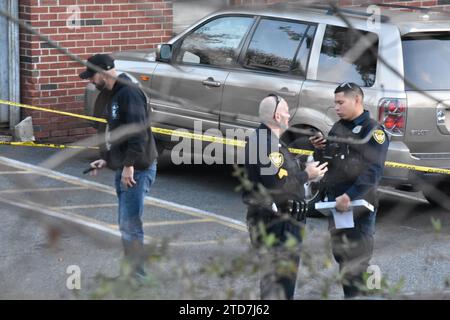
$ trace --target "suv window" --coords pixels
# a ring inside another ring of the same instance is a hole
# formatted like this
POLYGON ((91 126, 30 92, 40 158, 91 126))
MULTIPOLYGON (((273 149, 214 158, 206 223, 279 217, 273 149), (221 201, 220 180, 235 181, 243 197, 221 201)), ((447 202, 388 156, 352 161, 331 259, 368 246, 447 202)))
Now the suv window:
POLYGON ((186 63, 210 65, 230 65, 234 64, 239 53, 239 49, 246 33, 247 33, 253 22, 253 17, 222 17, 211 21, 203 25, 187 36, 183 39, 180 48, 176 57, 176 61, 186 63))
MULTIPOLYGON (((369 47, 361 48, 365 44, 357 45, 359 36, 347 28, 335 26, 327 26, 324 37, 320 55, 317 76, 318 80, 340 83, 343 82, 353 82, 364 87, 369 87, 373 85, 375 81, 376 74, 377 58, 375 53, 374 55, 369 47)), ((378 52, 378 37, 375 33, 360 31, 363 36, 372 43, 373 52, 378 52)))
MULTIPOLYGON (((448 57, 450 56, 450 33, 427 33, 408 35, 402 39, 404 60, 405 78, 421 90, 450 90, 450 61, 448 57)), ((407 83, 405 83, 406 90, 415 90, 407 83)))
POLYGON ((314 33, 315 27, 305 24, 280 20, 265 19, 261 19, 252 38, 245 56, 245 66, 249 68, 268 70, 278 72, 291 72, 304 74, 312 42, 312 39, 308 39, 311 33, 307 31, 310 30, 314 33))

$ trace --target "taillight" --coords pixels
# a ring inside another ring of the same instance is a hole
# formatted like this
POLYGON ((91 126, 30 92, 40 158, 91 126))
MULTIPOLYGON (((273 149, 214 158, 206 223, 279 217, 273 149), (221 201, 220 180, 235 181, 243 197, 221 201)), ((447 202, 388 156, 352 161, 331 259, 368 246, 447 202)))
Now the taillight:
POLYGON ((379 121, 385 128, 388 133, 392 135, 399 136, 403 136, 405 131, 406 123, 406 112, 407 110, 406 99, 385 98, 380 100, 379 107, 379 121))

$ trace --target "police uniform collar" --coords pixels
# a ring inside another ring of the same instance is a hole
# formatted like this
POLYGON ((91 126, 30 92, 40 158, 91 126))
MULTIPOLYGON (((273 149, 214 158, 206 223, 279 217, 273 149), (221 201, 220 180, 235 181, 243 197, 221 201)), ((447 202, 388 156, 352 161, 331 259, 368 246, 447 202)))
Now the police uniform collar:
POLYGON ((364 110, 362 114, 353 120, 352 121, 354 125, 360 125, 366 121, 366 120, 370 118, 370 114, 368 110, 364 110))
POLYGON ((280 142, 279 138, 275 135, 269 127, 263 123, 262 123, 259 128, 261 130, 266 130, 271 134, 267 134, 267 140, 270 141, 274 141, 274 140, 271 139, 276 139, 275 141, 279 141, 280 142))

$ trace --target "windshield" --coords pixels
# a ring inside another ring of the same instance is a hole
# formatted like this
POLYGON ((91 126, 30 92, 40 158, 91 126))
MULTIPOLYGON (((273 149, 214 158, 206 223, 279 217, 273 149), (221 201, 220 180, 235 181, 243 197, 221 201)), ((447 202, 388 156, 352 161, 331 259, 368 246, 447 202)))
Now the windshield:
POLYGON ((405 76, 405 84, 406 90, 450 90, 450 32, 441 33, 420 33, 407 35, 403 39, 403 49, 405 76))

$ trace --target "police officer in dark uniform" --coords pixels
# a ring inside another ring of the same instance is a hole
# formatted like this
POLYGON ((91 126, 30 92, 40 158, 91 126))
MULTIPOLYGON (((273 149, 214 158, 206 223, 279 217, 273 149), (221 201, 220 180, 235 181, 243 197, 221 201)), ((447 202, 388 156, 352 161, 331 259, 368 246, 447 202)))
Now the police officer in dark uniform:
POLYGON ((329 137, 350 138, 359 143, 348 143, 327 141, 321 136, 312 137, 310 140, 315 147, 318 158, 329 163, 329 171, 324 179, 327 201, 336 201, 336 210, 342 212, 349 210, 350 201, 364 199, 375 207, 374 213, 364 207, 357 207, 353 210, 354 218, 354 228, 336 229, 332 214, 329 221, 333 253, 343 275, 343 286, 345 298, 351 298, 365 292, 364 274, 367 270, 373 251, 376 212, 378 207, 377 188, 382 175, 389 141, 383 127, 370 117, 369 113, 363 106, 364 95, 362 89, 354 83, 343 83, 335 89, 335 110, 340 119, 332 128, 329 133, 329 137))
POLYGON ((261 101, 259 108, 259 113, 262 124, 247 140, 246 149, 246 169, 249 179, 253 186, 244 192, 244 202, 248 205, 247 220, 249 228, 251 241, 254 247, 259 249, 260 257, 266 260, 260 264, 269 266, 269 270, 264 270, 261 282, 261 299, 284 298, 289 299, 293 298, 299 261, 299 247, 287 249, 285 244, 289 238, 297 239, 297 244, 301 244, 301 229, 306 221, 305 216, 306 206, 303 201, 304 197, 304 182, 324 175, 327 170, 326 164, 319 166, 310 164, 303 172, 291 153, 279 138, 288 127, 288 122, 290 117, 288 105, 285 100, 275 95, 270 95, 261 101), (266 240, 272 236, 273 241, 268 246, 266 240))

